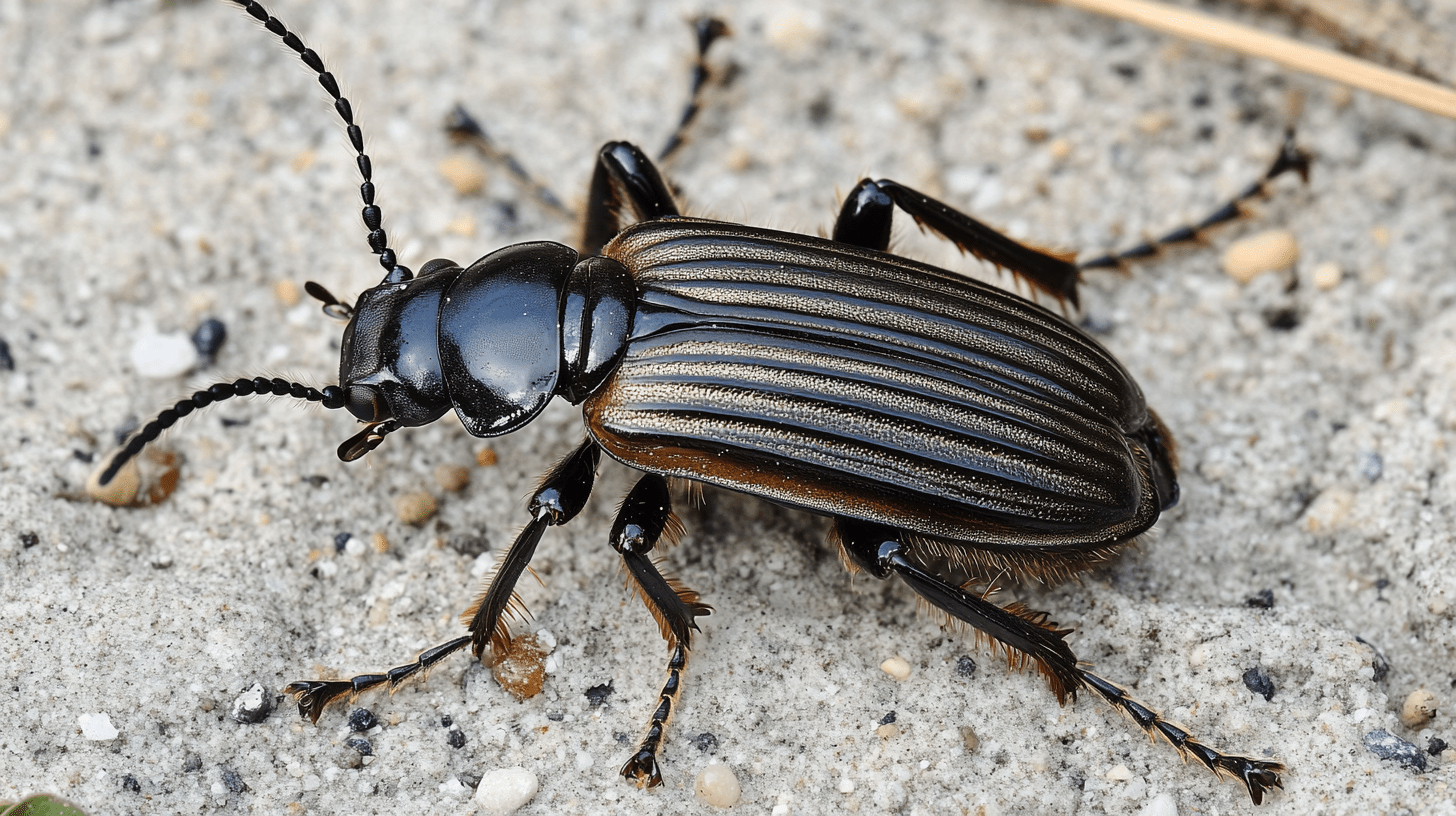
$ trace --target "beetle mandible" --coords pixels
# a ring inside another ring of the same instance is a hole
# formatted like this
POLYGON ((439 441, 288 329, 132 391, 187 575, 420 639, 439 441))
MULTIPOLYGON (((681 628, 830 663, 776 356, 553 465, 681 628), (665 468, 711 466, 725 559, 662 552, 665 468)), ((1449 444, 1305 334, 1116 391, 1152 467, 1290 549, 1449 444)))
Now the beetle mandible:
MULTIPOLYGON (((266 376, 219 383, 161 412, 108 461, 101 484, 180 418, 220 400, 257 394, 295 397, 352 413, 364 428, 338 448, 344 461, 359 459, 398 429, 431 423, 453 410, 471 435, 493 438, 527 425, 557 395, 582 407, 587 438, 548 472, 527 504, 530 518, 463 619, 469 631, 386 673, 290 684, 302 714, 316 721, 327 705, 382 685, 397 686, 466 647, 483 660, 507 647, 513 590, 547 528, 572 521, 588 500, 602 453, 644 473, 622 504, 610 541, 669 648, 668 676, 642 742, 620 772, 648 787, 662 783, 657 754, 679 695, 697 618, 711 611, 695 592, 661 573, 650 554, 679 528, 668 489, 674 477, 715 485, 831 518, 830 537, 850 571, 900 579, 949 621, 970 627, 1017 666, 1033 665, 1063 705, 1087 690, 1216 774, 1242 781, 1255 804, 1280 783, 1281 763, 1215 750, 1079 663, 1061 630, 1044 613, 987 598, 997 575, 1058 580, 1089 569, 1146 531, 1178 498, 1174 441, 1126 370, 1099 342, 1058 314, 1019 295, 888 253, 892 212, 897 206, 924 227, 1075 308, 1080 269, 1117 265, 1237 216, 1239 203, 1288 170, 1306 172, 1306 159, 1289 138, 1265 177, 1204 221, 1123 253, 1084 263, 1018 243, 940 202, 892 180, 863 180, 848 194, 828 239, 683 216, 652 160, 631 143, 613 141, 600 149, 591 181, 581 251, 546 241, 499 248, 467 266, 434 259, 412 273, 387 243, 360 127, 322 58, 255 1, 233 0, 300 56, 333 100, 357 156, 368 241, 385 272, 382 282, 348 305, 312 282, 307 288, 333 316, 346 318, 338 384, 317 388, 266 376)), ((700 56, 723 29, 699 28, 700 56)))

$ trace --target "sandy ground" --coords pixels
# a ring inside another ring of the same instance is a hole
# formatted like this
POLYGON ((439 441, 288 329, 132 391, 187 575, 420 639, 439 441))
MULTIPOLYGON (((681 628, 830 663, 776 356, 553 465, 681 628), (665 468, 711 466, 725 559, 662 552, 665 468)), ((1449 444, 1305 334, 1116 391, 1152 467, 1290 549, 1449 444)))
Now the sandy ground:
MULTIPOLYGON (((359 225, 354 162, 319 88, 276 42, 224 3, 0 1, 0 330, 15 364, 0 374, 7 415, 0 436, 0 799, 53 791, 98 814, 221 811, 353 813, 470 811, 470 786, 493 768, 526 767, 542 787, 523 813, 700 813, 692 780, 709 762, 727 762, 741 783, 743 813, 1227 813, 1253 810, 1241 788, 1188 765, 1092 698, 1063 710, 1036 676, 1006 672, 970 641, 918 616, 907 587, 848 577, 823 542, 824 522, 720 491, 683 515, 689 532, 668 563, 713 606, 664 755, 666 786, 644 793, 616 776, 658 695, 664 652, 650 618, 622 587, 606 534, 631 472, 610 464, 582 518, 545 536, 524 600, 558 644, 543 694, 519 703, 463 656, 396 694, 359 700, 379 718, 367 764, 347 744, 346 708, 308 724, 285 701, 261 724, 238 724, 228 711, 246 687, 387 668, 450 636, 494 554, 513 538, 536 477, 580 438, 579 416, 560 404, 521 432, 490 442, 499 463, 476 468, 480 448, 453 419, 394 436, 365 462, 341 465, 332 449, 355 430, 347 417, 282 401, 233 401, 190 420, 164 442, 185 460, 180 488, 161 506, 120 510, 76 498, 118 429, 202 384, 243 374, 286 372, 320 385, 334 380, 339 327, 284 291, 310 279, 351 297, 380 277, 359 225), (189 332, 206 316, 224 320, 230 336, 214 364, 183 377, 140 378, 130 352, 141 337, 189 332), (399 521, 395 500, 420 490, 439 498, 439 513, 421 527, 399 521), (447 494, 433 480, 439 464, 470 466, 470 487, 447 494), (119 734, 90 740, 80 723, 101 713, 119 734), (898 654, 912 669, 902 682, 878 667, 898 654), (388 543, 334 550, 337 534, 388 543), (594 707, 585 691, 610 682, 613 693, 594 707)), ((1074 584, 1012 591, 1067 626, 1079 655, 1218 747, 1282 759, 1290 768, 1269 812, 1341 814, 1456 813, 1452 754, 1426 756, 1424 773, 1378 757, 1363 742, 1380 729, 1425 749, 1434 737, 1456 742, 1448 714, 1456 683, 1456 476, 1447 464, 1456 433, 1455 123, 1254 62, 1039 3, 975 0, 952 4, 796 1, 713 5, 737 30, 711 57, 734 81, 711 90, 696 138, 669 167, 694 212, 806 232, 828 228, 840 193, 867 172, 921 187, 1029 241, 1096 252, 1194 219, 1261 172, 1291 121, 1318 160, 1309 186, 1287 181, 1253 219, 1123 277, 1091 275, 1083 316, 1135 375, 1181 444, 1183 500, 1136 549, 1074 584), (1233 239, 1272 227, 1291 230, 1301 249, 1295 269, 1240 285, 1220 271, 1220 253, 1233 239), (1431 726, 1411 731, 1397 720, 1405 696, 1424 686, 1446 706, 1431 726), (1343 274, 1333 289, 1315 286, 1316 268, 1332 262, 1343 274), (1245 686, 1251 668, 1270 678, 1270 700, 1245 686)), ((574 225, 535 203, 493 168, 480 195, 459 196, 437 167, 459 153, 439 128, 444 113, 462 101, 539 177, 576 202, 599 144, 618 137, 656 146, 679 114, 690 56, 690 2, 496 3, 328 0, 273 9, 328 58, 364 123, 391 238, 411 267, 437 256, 465 261, 528 238, 573 241, 574 225)), ((902 228, 901 252, 984 274, 902 228)), ((1426 4, 1429 25, 1456 32, 1456 3, 1426 4)))

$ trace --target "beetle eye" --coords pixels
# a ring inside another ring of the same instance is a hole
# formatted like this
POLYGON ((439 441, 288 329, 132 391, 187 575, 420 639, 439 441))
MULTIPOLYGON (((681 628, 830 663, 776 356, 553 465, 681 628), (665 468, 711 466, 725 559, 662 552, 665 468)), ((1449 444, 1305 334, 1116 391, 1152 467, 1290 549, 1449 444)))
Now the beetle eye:
POLYGON ((388 418, 388 412, 381 395, 376 387, 356 384, 347 386, 345 393, 345 406, 350 413, 363 422, 377 422, 388 418))

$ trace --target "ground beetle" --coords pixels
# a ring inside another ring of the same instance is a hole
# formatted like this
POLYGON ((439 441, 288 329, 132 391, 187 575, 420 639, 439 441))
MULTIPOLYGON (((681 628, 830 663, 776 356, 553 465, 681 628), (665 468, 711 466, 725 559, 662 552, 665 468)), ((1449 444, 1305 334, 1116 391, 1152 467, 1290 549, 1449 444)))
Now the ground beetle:
MULTIPOLYGON (((682 216, 652 160, 631 144, 616 141, 601 148, 590 187, 581 252, 547 241, 500 248, 467 266, 435 259, 413 274, 388 246, 360 127, 320 57, 255 1, 234 0, 300 56, 335 102, 357 156, 369 243, 387 274, 350 306, 311 282, 307 288, 333 316, 346 318, 338 385, 317 388, 264 377, 219 383, 163 411, 109 460, 102 484, 177 419, 217 401, 255 394, 290 396, 350 411, 365 427, 338 449, 342 460, 359 459, 397 429, 431 423, 453 409, 470 434, 489 438, 521 428, 557 396, 582 406, 588 437, 546 475, 528 505, 531 518, 462 620, 470 631, 386 673, 290 684, 302 714, 316 720, 328 704, 382 685, 396 686, 467 646, 485 660, 507 648, 513 590, 547 527, 567 523, 586 505, 602 453, 645 473, 623 502, 610 539, 669 647, 668 676, 646 736, 621 773, 649 787, 662 783, 656 754, 678 697, 696 618, 710 611, 695 592, 658 571, 650 553, 679 530, 668 490, 672 477, 712 484, 832 518, 831 538, 850 571, 899 577, 932 607, 1002 650, 1012 665, 1034 665, 1063 704, 1087 689, 1213 772, 1242 781, 1255 804, 1280 783, 1280 763, 1216 751, 1082 665, 1046 613, 987 599, 997 576, 1059 580, 1101 563, 1146 530, 1178 499, 1174 442, 1127 371, 1098 342, 1060 315, 1021 296, 888 253, 892 210, 898 206, 923 226, 1029 283, 1038 292, 1076 307, 1079 270, 1140 257, 1236 216, 1239 204, 1286 170, 1305 171, 1305 160, 1290 139, 1265 177, 1206 220, 1124 253, 1085 263, 1023 245, 893 180, 861 181, 849 194, 828 239, 682 216)), ((724 29, 707 22, 699 27, 699 57, 724 29)))

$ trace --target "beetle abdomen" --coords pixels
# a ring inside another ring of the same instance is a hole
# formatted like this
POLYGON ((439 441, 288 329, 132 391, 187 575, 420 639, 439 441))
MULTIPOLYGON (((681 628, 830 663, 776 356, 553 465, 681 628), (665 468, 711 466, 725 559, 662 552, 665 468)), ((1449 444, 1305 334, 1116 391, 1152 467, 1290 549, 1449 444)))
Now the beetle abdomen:
POLYGON ((1146 450, 1129 436, 1150 422, 1141 393, 1123 368, 1093 340, 1057 316, 1002 290, 920 264, 819 239, 694 219, 647 222, 626 230, 604 251, 631 269, 639 295, 634 330, 618 369, 585 405, 589 429, 611 455, 637 468, 704 481, 810 511, 880 522, 933 537, 998 546, 1101 547, 1135 536, 1153 523, 1159 511, 1146 450))

